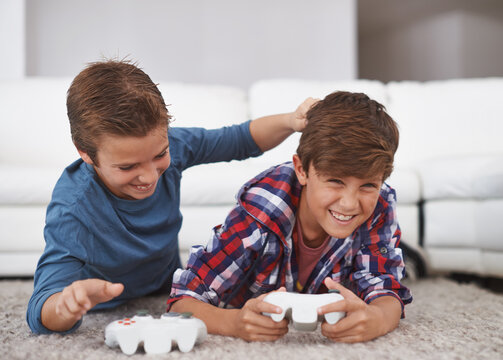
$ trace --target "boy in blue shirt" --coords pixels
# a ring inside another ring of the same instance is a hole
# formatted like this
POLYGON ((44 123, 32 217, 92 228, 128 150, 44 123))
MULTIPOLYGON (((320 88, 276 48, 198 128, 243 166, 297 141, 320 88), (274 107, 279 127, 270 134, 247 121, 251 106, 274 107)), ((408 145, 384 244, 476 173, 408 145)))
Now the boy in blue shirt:
POLYGON ((81 157, 65 169, 55 187, 47 210, 44 234, 46 246, 37 266, 34 281, 34 291, 27 308, 27 322, 34 333, 66 332, 73 331, 80 325, 82 316, 91 309, 111 308, 133 298, 160 291, 169 292, 173 273, 177 268, 181 267, 177 237, 182 221, 180 210, 180 183, 182 171, 197 164, 240 159, 256 156, 278 144, 295 131, 301 131, 305 124, 305 112, 314 101, 308 98, 295 112, 261 118, 241 124, 214 130, 195 128, 168 128, 170 117, 159 89, 142 70, 126 62, 107 61, 91 64, 74 79, 67 93, 67 107, 72 139, 81 157))

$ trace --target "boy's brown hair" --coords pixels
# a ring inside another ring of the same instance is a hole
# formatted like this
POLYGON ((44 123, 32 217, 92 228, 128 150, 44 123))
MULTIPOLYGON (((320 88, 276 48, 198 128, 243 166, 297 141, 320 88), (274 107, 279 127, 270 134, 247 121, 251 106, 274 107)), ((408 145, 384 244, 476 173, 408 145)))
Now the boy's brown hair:
POLYGON ((399 132, 396 124, 386 112, 384 106, 362 93, 355 93, 338 91, 330 94, 313 106, 307 113, 308 122, 302 134, 297 151, 302 163, 303 168, 307 173, 311 163, 318 174, 341 177, 353 176, 359 178, 371 177, 383 173, 383 181, 388 178, 393 169, 394 155, 398 147, 399 139, 399 132))
POLYGON ((169 126, 170 117, 160 91, 147 74, 129 61, 119 61, 109 60, 101 62, 92 63, 76 76, 67 92, 67 112, 70 123, 72 140, 78 149, 88 154, 92 161, 97 164, 98 141, 102 135, 137 136, 145 136, 151 131, 162 125, 169 126))

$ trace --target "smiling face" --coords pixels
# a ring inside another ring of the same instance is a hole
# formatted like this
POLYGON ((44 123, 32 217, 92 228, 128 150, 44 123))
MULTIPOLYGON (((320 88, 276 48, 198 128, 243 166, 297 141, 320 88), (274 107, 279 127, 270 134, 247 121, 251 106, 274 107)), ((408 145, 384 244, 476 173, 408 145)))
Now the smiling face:
POLYGON ((165 170, 169 167, 171 160, 169 152, 167 132, 167 126, 160 126, 142 137, 107 135, 101 136, 98 142, 97 160, 95 164, 85 152, 78 151, 85 162, 93 166, 100 179, 113 194, 123 199, 136 200, 147 198, 154 193, 159 178, 165 170))
POLYGON ((293 161, 298 180, 303 185, 298 213, 298 218, 302 226, 303 236, 305 244, 310 247, 317 247, 324 241, 327 235, 337 238, 345 238, 350 235, 371 216, 377 204, 383 180, 383 174, 362 179, 354 177, 334 177, 322 175, 316 172, 315 168, 311 165, 307 174, 303 169, 301 161, 298 155, 294 155, 293 161))

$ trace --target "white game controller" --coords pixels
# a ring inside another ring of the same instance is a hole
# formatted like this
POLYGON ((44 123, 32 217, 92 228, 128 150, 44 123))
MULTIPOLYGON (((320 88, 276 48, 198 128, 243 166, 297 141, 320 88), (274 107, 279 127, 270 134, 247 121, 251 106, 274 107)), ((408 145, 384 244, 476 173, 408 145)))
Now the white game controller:
POLYGON ((163 314, 160 319, 156 319, 142 311, 133 317, 115 321, 109 324, 105 329, 105 343, 110 347, 120 346, 121 351, 129 356, 135 353, 139 344, 143 342, 144 351, 148 354, 158 354, 171 352, 172 342, 176 342, 180 351, 187 352, 191 350, 195 344, 204 341, 207 335, 207 330, 204 322, 199 319, 192 317, 192 313, 184 313, 180 314, 172 312, 163 314))
MULTIPOLYGON (((275 321, 279 323, 285 316, 290 320, 292 320, 294 328, 303 331, 312 331, 316 330, 318 323, 324 319, 317 314, 317 308, 327 304, 343 300, 343 298, 337 290, 330 290, 329 293, 321 294, 305 294, 289 292, 272 292, 265 297, 264 301, 282 308, 282 313, 278 314, 263 313, 269 316, 275 321)), ((330 324, 336 323, 345 316, 345 312, 332 312, 324 315, 326 321, 330 324)))

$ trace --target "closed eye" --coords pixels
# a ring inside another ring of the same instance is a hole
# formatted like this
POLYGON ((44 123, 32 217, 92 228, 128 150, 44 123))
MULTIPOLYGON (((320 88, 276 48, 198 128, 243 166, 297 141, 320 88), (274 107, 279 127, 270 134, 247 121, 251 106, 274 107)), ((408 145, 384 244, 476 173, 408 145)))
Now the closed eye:
POLYGON ((335 183, 335 184, 344 185, 344 182, 342 180, 338 179, 329 179, 328 182, 335 183))
POLYGON ((160 159, 164 157, 169 151, 169 144, 162 152, 155 156, 155 159, 160 159))
POLYGON ((167 154, 167 150, 164 151, 156 156, 156 157, 154 158, 159 159, 163 157, 167 154))
POLYGON ((132 165, 119 167, 120 170, 125 171, 132 170, 135 166, 134 164, 132 165))

